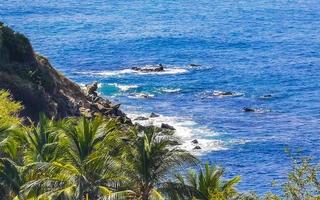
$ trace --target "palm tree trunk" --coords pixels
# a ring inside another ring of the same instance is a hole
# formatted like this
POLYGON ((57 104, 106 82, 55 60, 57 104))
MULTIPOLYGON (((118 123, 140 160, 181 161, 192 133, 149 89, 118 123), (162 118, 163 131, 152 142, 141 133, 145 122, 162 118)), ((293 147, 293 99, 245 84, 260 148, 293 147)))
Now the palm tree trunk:
POLYGON ((89 195, 90 194, 86 193, 86 197, 85 200, 89 200, 89 195))

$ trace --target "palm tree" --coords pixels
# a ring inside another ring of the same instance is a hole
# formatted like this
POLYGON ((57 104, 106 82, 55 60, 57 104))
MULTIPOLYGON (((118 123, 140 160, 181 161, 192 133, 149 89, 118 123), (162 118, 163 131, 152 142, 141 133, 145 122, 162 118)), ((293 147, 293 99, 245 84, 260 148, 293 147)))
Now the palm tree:
POLYGON ((0 157, 0 186, 1 196, 5 199, 12 199, 17 198, 20 192, 20 189, 24 182, 24 179, 22 175, 23 167, 18 165, 12 160, 9 158, 2 157, 1 159, 0 157))
POLYGON ((18 139, 16 139, 22 137, 22 133, 20 127, 16 125, 11 125, 11 123, 6 123, 4 124, 0 124, 0 188, 1 196, 5 199, 12 199, 16 197, 19 193, 20 188, 24 182, 22 174, 23 169, 22 164, 19 153, 19 149, 20 143, 18 139))
POLYGON ((131 197, 134 199, 144 200, 153 199, 164 199, 164 198, 160 191, 165 180, 170 170, 183 166, 186 164, 194 164, 198 161, 196 158, 186 151, 181 149, 177 146, 177 139, 173 137, 171 133, 162 133, 152 126, 145 128, 144 133, 137 134, 135 141, 130 146, 126 155, 127 162, 125 170, 130 180, 130 187, 134 195, 131 197))
POLYGON ((200 169, 199 174, 194 170, 190 170, 185 178, 180 174, 176 175, 177 182, 173 183, 167 183, 167 190, 168 194, 174 198, 171 199, 187 199, 210 200, 224 200, 233 199, 238 196, 238 195, 234 186, 240 181, 240 177, 238 176, 226 181, 221 180, 224 171, 220 168, 214 166, 210 166, 207 162, 204 167, 200 169))
POLYGON ((60 135, 54 121, 47 118, 44 114, 40 114, 39 121, 35 127, 31 127, 31 129, 26 129, 25 132, 25 137, 24 137, 26 144, 25 154, 24 158, 26 163, 41 162, 48 162, 56 160, 60 155, 59 149, 60 151, 59 145, 60 135))
POLYGON ((0 90, 0 125, 19 125, 21 122, 21 118, 17 117, 18 116, 18 112, 22 109, 22 105, 18 102, 13 101, 11 97, 9 92, 4 90, 0 90))
POLYGON ((63 134, 59 140, 60 145, 61 159, 49 162, 40 162, 35 164, 33 170, 37 170, 38 174, 43 172, 44 176, 28 182, 24 185, 22 189, 27 196, 33 195, 37 193, 39 199, 46 197, 50 199, 96 199, 100 196, 110 196, 113 189, 117 187, 117 181, 121 179, 119 173, 114 172, 117 168, 117 161, 109 154, 119 143, 117 139, 117 122, 114 120, 107 121, 100 117, 90 120, 83 117, 77 122, 74 120, 64 120, 59 123, 59 127, 63 134))

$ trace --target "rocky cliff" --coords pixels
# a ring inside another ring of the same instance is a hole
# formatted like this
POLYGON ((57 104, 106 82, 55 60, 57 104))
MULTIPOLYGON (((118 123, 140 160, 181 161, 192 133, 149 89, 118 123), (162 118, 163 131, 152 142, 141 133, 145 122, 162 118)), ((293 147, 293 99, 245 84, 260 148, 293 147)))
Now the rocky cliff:
POLYGON ((32 120, 37 121, 40 112, 44 113, 48 116, 58 119, 63 117, 84 115, 90 117, 100 114, 110 117, 116 117, 125 122, 130 123, 130 119, 119 109, 119 105, 114 105, 107 100, 100 97, 93 91, 83 91, 80 86, 65 77, 52 67, 47 58, 35 53, 28 39, 23 35, 14 31, 0 22, 0 89, 5 89, 10 91, 14 99, 22 102, 24 109, 21 114, 32 119, 32 120))

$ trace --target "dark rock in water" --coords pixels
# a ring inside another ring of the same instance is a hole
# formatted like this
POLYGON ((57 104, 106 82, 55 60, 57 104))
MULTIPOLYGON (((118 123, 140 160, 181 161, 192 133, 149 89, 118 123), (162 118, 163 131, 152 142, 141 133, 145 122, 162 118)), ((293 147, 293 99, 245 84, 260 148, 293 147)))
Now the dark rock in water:
POLYGON ((229 92, 223 92, 220 94, 224 96, 235 95, 233 94, 235 93, 231 92, 227 91, 229 92))
POLYGON ((148 120, 148 118, 146 117, 140 116, 134 119, 136 120, 140 120, 140 121, 144 120, 148 120))
POLYGON ((246 107, 244 107, 243 110, 245 112, 255 112, 256 110, 252 108, 246 107))
POLYGON ((161 124, 161 128, 166 129, 172 130, 176 130, 173 126, 163 123, 161 124))
POLYGON ((196 146, 192 149, 197 150, 201 149, 201 147, 200 146, 196 146))
POLYGON ((161 64, 158 65, 160 66, 150 67, 132 67, 131 69, 135 71, 144 72, 161 72, 165 71, 164 68, 165 67, 161 64))
POLYGON ((198 64, 194 64, 192 63, 188 65, 191 67, 198 67, 202 65, 198 64))
POLYGON ((194 139, 196 140, 192 140, 193 145, 194 144, 198 144, 198 140, 194 139))
POLYGON ((97 92, 96 92, 98 88, 98 83, 96 82, 92 83, 94 84, 90 84, 86 85, 87 94, 90 95, 92 95, 97 96, 97 92))
POLYGON ((136 95, 138 96, 138 97, 147 99, 153 97, 147 94, 142 94, 144 93, 136 95))
POLYGON ((259 98, 264 99, 268 99, 272 98, 272 95, 270 94, 265 94, 267 95, 263 95, 263 96, 259 98))
POLYGON ((220 92, 214 92, 213 95, 216 96, 233 96, 236 94, 234 92, 228 91, 225 92, 221 91, 223 92, 218 91, 220 92))
POLYGON ((14 100, 21 102, 24 108, 20 114, 23 117, 27 117, 36 122, 39 120, 39 113, 43 113, 50 118, 59 119, 67 117, 78 116, 82 115, 89 117, 93 117, 97 115, 102 115, 108 117, 116 118, 125 123, 131 124, 131 120, 117 107, 111 108, 111 102, 97 95, 96 91, 98 87, 97 82, 87 87, 88 91, 84 92, 80 86, 70 80, 53 68, 47 58, 37 54, 33 50, 32 46, 27 38, 23 35, 14 31, 0 22, 0 89, 9 90, 14 100))
POLYGON ((153 113, 151 113, 150 115, 150 119, 151 118, 159 117, 160 115, 153 113))

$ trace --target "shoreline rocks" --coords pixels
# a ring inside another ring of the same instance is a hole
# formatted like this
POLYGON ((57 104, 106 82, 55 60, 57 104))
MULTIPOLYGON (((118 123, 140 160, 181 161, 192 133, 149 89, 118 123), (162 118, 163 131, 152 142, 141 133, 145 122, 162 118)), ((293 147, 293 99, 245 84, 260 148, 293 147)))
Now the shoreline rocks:
POLYGON ((95 83, 85 85, 85 87, 87 95, 92 95, 97 96, 98 83, 97 82, 93 82, 95 83))
POLYGON ((193 144, 198 144, 199 143, 198 140, 195 139, 191 141, 193 144))
POLYGON ((168 124, 162 123, 161 126, 162 129, 175 130, 176 130, 174 127, 168 124))
POLYGON ((157 114, 152 112, 149 117, 151 118, 155 118, 161 116, 157 114))
POLYGON ((138 117, 133 120, 141 121, 144 121, 149 119, 149 118, 141 116, 138 117))

